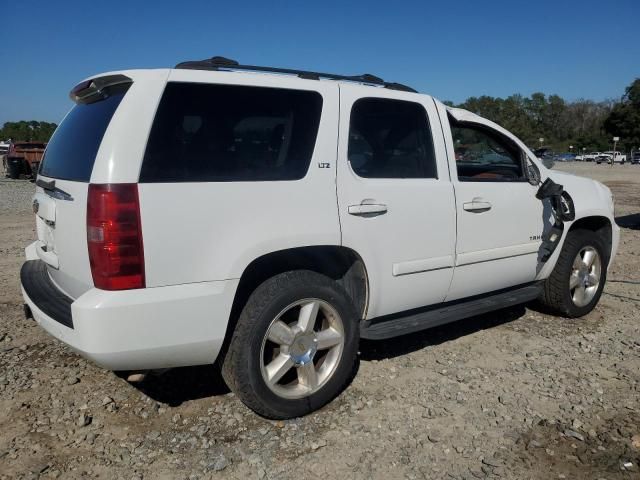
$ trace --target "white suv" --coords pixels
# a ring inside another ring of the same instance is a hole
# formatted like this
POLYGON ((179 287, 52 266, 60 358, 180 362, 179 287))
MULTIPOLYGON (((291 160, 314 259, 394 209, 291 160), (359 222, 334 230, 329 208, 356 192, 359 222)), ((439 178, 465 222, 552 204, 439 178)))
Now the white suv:
POLYGON ((53 136, 39 172, 34 200, 38 240, 28 247, 21 277, 26 313, 57 338, 100 365, 113 370, 142 371, 217 362, 231 389, 251 408, 267 418, 286 418, 303 415, 331 401, 349 382, 356 364, 359 338, 386 339, 538 298, 549 308, 570 318, 588 313, 598 301, 619 240, 610 190, 598 182, 546 169, 520 140, 499 126, 467 111, 447 107, 434 98, 370 75, 355 77, 242 65, 216 56, 210 60, 183 63, 173 69, 121 71, 92 77, 71 90, 75 104, 53 136))

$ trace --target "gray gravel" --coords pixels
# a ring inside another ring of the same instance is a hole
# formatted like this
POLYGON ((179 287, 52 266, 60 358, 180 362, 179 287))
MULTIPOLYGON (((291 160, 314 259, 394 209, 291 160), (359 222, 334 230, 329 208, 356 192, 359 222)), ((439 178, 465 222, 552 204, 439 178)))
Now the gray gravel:
POLYGON ((30 213, 32 203, 31 198, 34 193, 35 188, 34 184, 26 180, 12 180, 8 179, 0 179, 0 215, 4 216, 8 214, 23 213, 30 213))
MULTIPOLYGON (((178 368, 135 387, 111 372, 97 368, 45 334, 35 323, 23 320, 17 283, 23 248, 34 236, 30 206, 33 183, 0 180, 0 247, 2 251, 0 314, 0 479, 27 478, 173 478, 186 479, 239 478, 465 479, 640 478, 640 274, 640 217, 640 169, 580 171, 604 179, 615 191, 623 229, 621 247, 600 305, 584 319, 571 320, 552 317, 525 307, 499 311, 426 332, 384 342, 362 342, 359 371, 353 383, 338 399, 319 412, 297 420, 272 422, 250 413, 226 388, 214 367, 178 368)), ((561 165, 564 170, 581 166, 561 165)))

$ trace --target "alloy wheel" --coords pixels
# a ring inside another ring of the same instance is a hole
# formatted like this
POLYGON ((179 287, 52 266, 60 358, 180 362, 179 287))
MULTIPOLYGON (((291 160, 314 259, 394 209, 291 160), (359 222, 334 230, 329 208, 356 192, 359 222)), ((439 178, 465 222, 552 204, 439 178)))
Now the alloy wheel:
POLYGON ((572 272, 569 279, 569 287, 573 303, 578 307, 583 307, 589 304, 596 294, 600 283, 602 268, 601 258, 596 249, 590 246, 585 246, 579 251, 574 260, 572 268, 572 272))
POLYGON ((269 389, 280 397, 291 399, 302 398, 313 394, 323 387, 333 375, 339 363, 344 349, 345 337, 343 322, 336 310, 326 301, 315 298, 300 300, 291 304, 281 311, 271 322, 263 340, 260 355, 262 377, 269 389))

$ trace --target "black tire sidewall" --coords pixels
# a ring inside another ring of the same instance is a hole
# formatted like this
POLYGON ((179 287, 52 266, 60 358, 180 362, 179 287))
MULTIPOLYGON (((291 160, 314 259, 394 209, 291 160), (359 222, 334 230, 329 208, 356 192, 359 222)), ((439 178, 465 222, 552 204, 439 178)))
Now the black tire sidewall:
POLYGON ((562 266, 561 274, 566 280, 562 295, 565 306, 566 312, 570 317, 581 317, 591 312, 600 299, 606 280, 608 261, 608 257, 604 243, 600 237, 593 231, 578 230, 569 234, 573 236, 572 240, 568 245, 566 260, 562 266), (573 268, 573 262, 579 251, 586 247, 593 247, 599 253, 601 264, 601 274, 598 288, 595 295, 587 305, 580 307, 575 305, 572 298, 570 289, 568 287, 573 268))
MULTIPOLYGON (((260 413, 275 418, 288 418, 300 416, 318 409, 332 400, 341 392, 345 384, 350 380, 357 355, 359 336, 357 315, 353 306, 341 286, 327 277, 314 272, 300 271, 292 274, 287 282, 287 287, 280 289, 268 299, 266 305, 250 318, 245 318, 245 312, 252 310, 245 308, 239 321, 249 321, 253 326, 248 337, 243 340, 247 342, 242 354, 241 368, 245 372, 235 372, 236 375, 246 375, 255 396, 263 404, 260 413), (304 298, 316 298, 326 301, 336 310, 342 319, 345 338, 344 348, 339 362, 333 375, 321 389, 310 396, 299 399, 288 399, 280 397, 267 386, 262 376, 260 358, 262 343, 267 330, 274 318, 288 306, 304 298)), ((251 303, 255 296, 259 297, 269 291, 268 285, 261 285, 250 298, 247 305, 251 303)))

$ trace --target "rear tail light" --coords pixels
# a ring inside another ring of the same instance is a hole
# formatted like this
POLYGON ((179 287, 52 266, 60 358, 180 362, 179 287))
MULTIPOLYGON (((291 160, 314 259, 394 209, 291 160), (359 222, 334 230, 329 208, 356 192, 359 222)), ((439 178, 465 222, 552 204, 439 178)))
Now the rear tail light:
POLYGON ((87 237, 90 266, 95 287, 106 290, 121 290, 141 288, 145 287, 144 255, 137 184, 89 184, 87 211, 87 237))

